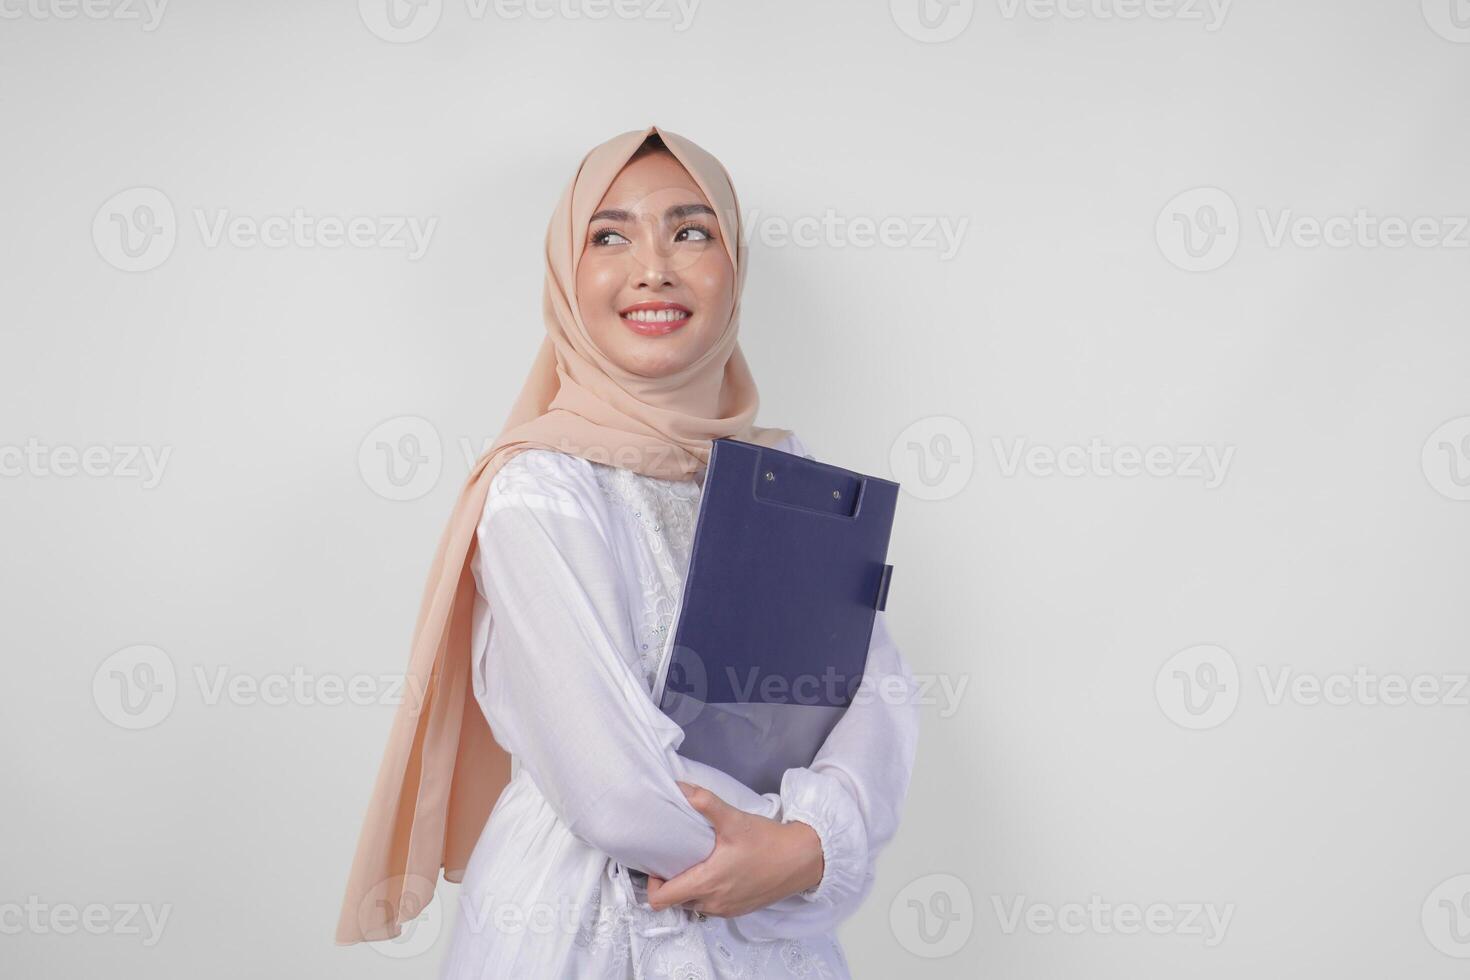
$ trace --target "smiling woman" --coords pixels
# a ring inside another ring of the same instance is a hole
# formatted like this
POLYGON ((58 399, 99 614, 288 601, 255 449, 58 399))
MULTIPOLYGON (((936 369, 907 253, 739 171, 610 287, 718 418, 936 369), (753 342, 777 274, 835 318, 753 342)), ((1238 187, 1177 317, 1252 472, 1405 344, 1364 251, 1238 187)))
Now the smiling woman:
POLYGON ((583 321, 594 342, 616 365, 631 373, 653 378, 689 367, 732 319, 735 301, 734 270, 721 241, 716 212, 694 179, 659 139, 646 142, 614 180, 591 217, 585 249, 577 266, 577 294, 583 321))
MULTIPOLYGON (((685 577, 712 440, 727 437, 806 455, 794 432, 754 425, 759 394, 736 339, 745 260, 735 191, 718 160, 674 134, 652 129, 620 135, 587 154, 556 210, 547 238, 546 340, 503 434, 475 468, 443 538, 415 636, 409 681, 426 694, 399 710, 337 931, 340 942, 393 938, 431 899, 439 871, 463 884, 445 978, 845 978, 849 972, 833 931, 872 890, 876 857, 895 833, 917 746, 917 701, 912 697, 854 701, 808 767, 785 770, 778 792, 759 794, 728 774, 677 754, 684 731, 653 702, 655 676, 685 577)), ((880 612, 874 624, 864 680, 871 690, 913 691, 913 680, 880 612)))

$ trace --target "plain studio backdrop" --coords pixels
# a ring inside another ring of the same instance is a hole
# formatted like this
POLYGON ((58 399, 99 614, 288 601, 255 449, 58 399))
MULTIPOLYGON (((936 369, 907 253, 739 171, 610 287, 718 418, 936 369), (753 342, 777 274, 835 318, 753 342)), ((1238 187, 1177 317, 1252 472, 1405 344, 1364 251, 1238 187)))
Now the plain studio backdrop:
POLYGON ((849 2, 452 0, 285 3, 1 0, 0 600, 4 629, 0 972, 9 977, 434 977, 447 940, 454 886, 398 945, 335 948, 331 941, 356 836, 385 742, 428 561, 470 461, 497 432, 541 338, 542 235, 558 193, 584 150, 618 132, 657 123, 704 144, 731 169, 751 228, 742 342, 762 390, 761 423, 794 428, 822 460, 901 481, 888 617, 927 699, 912 793, 869 900, 839 933, 859 978, 1460 977, 1470 954, 1467 632, 1470 526, 1469 8, 1452 0, 1059 0, 849 2))

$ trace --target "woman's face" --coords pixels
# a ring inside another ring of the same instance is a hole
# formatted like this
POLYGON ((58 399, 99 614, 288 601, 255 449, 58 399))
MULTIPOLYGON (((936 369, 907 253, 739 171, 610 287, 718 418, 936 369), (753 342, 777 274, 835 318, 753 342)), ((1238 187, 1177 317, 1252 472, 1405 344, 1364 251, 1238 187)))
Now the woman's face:
POLYGON ((628 372, 645 377, 662 377, 686 367, 715 345, 732 312, 734 301, 734 271, 722 242, 715 212, 693 179, 668 151, 654 151, 639 156, 624 167, 603 197, 590 223, 576 278, 577 304, 593 341, 610 360, 628 372))

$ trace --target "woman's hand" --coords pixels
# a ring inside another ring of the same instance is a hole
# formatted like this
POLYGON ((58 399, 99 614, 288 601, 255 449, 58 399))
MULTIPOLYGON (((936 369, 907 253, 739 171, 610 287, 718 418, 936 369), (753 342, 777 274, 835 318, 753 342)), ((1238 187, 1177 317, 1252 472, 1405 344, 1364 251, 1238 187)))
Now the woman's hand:
POLYGON ((716 847, 707 859, 669 880, 648 876, 648 901, 655 911, 680 904, 695 911, 728 918, 746 914, 820 884, 825 869, 820 839, 811 826, 797 821, 782 823, 737 809, 706 788, 678 782, 690 804, 712 824, 716 835, 716 847))

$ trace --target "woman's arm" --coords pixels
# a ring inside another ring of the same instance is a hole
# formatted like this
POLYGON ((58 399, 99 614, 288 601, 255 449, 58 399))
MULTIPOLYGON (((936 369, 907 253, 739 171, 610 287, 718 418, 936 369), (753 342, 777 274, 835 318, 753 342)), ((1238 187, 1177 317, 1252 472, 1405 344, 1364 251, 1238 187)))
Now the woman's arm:
MULTIPOLYGON (((799 938, 829 932, 855 911, 873 888, 877 856, 897 831, 915 757, 919 722, 914 682, 907 663, 893 641, 883 612, 878 612, 862 686, 809 767, 786 771, 779 796, 779 819, 809 823, 821 840, 825 869, 819 886, 732 920, 739 931, 750 939, 799 938)), ((670 897, 676 903, 686 900, 676 890, 670 897)))
POLYGON ((574 460, 558 461, 542 456, 534 462, 516 457, 495 479, 477 533, 472 568, 484 605, 477 605, 477 616, 489 615, 491 635, 474 688, 497 740, 516 758, 572 833, 625 866, 663 875, 677 873, 707 857, 715 841, 711 827, 686 801, 673 776, 678 726, 654 707, 622 653, 624 613, 618 571, 592 503, 595 487, 574 460))

